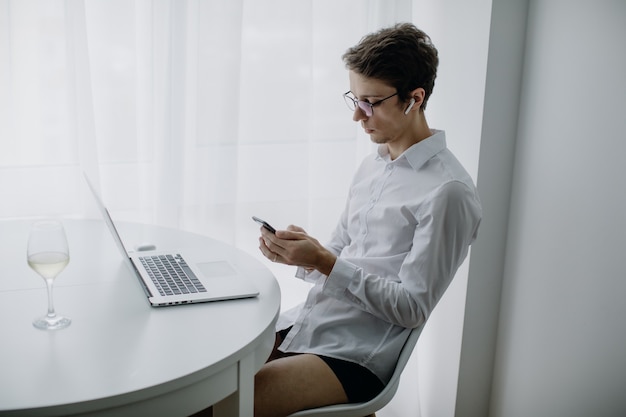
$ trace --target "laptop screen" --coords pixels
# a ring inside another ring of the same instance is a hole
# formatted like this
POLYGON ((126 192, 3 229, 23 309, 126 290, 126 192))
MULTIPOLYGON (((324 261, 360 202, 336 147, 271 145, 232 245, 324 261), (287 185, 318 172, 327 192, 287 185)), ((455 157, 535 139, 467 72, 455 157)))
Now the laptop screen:
POLYGON ((103 218, 113 237, 115 242, 123 257, 123 258, 129 262, 129 258, 128 253, 114 224, 110 215, 98 193, 91 182, 88 177, 84 173, 84 177, 93 195, 97 205, 101 213, 103 218))

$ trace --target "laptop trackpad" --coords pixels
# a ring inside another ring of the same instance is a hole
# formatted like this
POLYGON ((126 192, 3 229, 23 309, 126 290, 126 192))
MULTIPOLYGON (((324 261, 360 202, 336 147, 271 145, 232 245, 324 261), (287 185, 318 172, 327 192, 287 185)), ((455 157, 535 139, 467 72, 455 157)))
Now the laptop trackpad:
POLYGON ((196 265, 203 275, 208 278, 215 277, 219 277, 236 275, 236 270, 225 261, 217 261, 213 262, 196 263, 196 265))

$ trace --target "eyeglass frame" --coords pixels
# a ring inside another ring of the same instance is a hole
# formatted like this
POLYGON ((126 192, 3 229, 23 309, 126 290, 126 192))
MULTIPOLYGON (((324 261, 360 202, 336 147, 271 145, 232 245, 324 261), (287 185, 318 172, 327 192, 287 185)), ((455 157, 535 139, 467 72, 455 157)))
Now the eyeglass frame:
POLYGON ((377 101, 373 103, 357 99, 356 97, 349 96, 348 94, 355 95, 350 90, 343 94, 344 100, 346 104, 350 110, 355 111, 358 109, 362 110, 367 117, 372 117, 374 113, 374 106, 380 105, 382 102, 399 94, 398 90, 393 94, 389 96, 377 101), (369 109, 369 114, 367 113, 369 109), (349 103, 348 98, 350 101, 349 103))

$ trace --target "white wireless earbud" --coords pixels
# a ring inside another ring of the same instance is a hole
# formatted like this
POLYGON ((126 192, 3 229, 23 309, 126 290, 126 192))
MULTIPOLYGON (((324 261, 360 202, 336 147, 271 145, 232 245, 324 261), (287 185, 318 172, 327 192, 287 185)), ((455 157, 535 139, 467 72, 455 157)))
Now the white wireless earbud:
POLYGON ((409 105, 408 106, 404 113, 405 115, 409 115, 408 114, 416 102, 414 98, 412 98, 409 105))

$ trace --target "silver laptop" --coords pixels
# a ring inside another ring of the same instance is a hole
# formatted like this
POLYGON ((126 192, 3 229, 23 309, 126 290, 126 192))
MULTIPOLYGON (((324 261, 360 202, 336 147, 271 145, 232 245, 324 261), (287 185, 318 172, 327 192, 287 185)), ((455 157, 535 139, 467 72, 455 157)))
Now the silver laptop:
POLYGON ((204 251, 187 250, 173 251, 144 250, 136 252, 126 250, 122 240, 106 207, 88 177, 84 175, 87 183, 103 216, 105 222, 128 267, 139 279, 152 306, 164 306, 255 297, 260 293, 250 280, 240 274, 234 266, 226 260, 216 259, 210 259, 210 255, 204 251))

